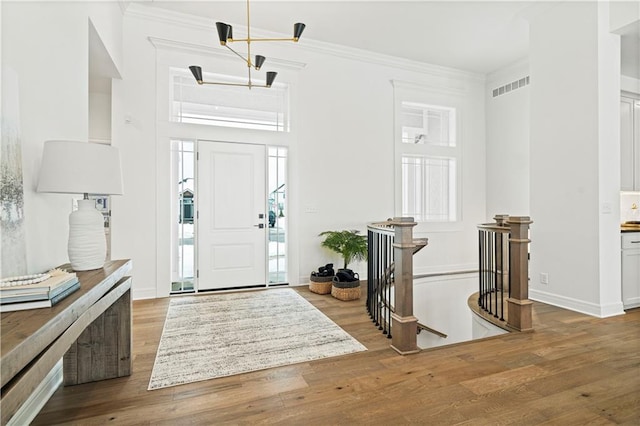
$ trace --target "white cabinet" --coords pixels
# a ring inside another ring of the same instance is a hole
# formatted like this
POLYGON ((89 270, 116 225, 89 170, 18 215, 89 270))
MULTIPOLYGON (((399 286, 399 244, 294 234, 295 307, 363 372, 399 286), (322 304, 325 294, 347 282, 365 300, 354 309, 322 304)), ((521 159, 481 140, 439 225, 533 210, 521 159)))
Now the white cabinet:
POLYGON ((622 296, 624 309, 627 309, 640 306, 640 232, 628 232, 622 234, 622 296))
POLYGON ((621 97, 620 110, 621 127, 620 131, 621 163, 621 190, 626 191, 640 191, 640 101, 627 97, 621 97))

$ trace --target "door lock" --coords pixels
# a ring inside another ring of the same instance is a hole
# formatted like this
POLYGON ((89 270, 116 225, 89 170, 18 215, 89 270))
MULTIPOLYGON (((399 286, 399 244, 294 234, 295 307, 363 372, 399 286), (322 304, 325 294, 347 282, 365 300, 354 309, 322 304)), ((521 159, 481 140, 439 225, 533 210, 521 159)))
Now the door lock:
POLYGON ((254 227, 258 227, 258 228, 262 229, 264 228, 264 224, 256 224, 258 225, 254 225, 254 227))

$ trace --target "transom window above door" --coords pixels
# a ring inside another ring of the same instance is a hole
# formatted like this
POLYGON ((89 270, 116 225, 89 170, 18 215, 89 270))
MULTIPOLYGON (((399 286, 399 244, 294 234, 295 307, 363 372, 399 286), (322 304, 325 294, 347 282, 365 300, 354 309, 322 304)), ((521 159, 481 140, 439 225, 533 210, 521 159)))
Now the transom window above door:
MULTIPOLYGON (((271 131, 280 132, 289 132, 289 120, 288 116, 289 102, 289 89, 287 84, 281 83, 274 83, 270 89, 255 88, 251 90, 244 88, 240 91, 238 87, 219 85, 198 85, 187 69, 171 68, 170 93, 171 111, 170 120, 175 122, 271 131)), ((244 80, 231 76, 209 73, 205 73, 205 80, 211 80, 232 83, 237 83, 244 80)))

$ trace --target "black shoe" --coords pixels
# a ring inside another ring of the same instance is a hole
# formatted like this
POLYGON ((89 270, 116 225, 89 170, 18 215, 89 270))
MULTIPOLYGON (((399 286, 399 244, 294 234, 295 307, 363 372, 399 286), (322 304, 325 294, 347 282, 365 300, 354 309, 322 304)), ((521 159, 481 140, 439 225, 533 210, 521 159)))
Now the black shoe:
POLYGON ((342 269, 337 272, 336 276, 339 282, 351 282, 358 281, 359 277, 358 273, 354 273, 352 270, 348 269, 342 269))
POLYGON ((326 264, 325 266, 321 266, 318 268, 318 272, 317 276, 326 277, 330 277, 335 275, 334 269, 333 268, 333 264, 326 264))

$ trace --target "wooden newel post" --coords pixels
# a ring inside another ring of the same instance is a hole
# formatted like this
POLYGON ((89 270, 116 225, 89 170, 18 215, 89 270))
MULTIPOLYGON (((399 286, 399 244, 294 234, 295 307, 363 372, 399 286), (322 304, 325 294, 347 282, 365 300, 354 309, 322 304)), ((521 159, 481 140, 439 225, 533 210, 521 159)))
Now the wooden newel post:
POLYGON ((395 312, 391 314, 392 324, 392 342, 391 347, 399 353, 405 355, 419 352, 417 345, 417 319, 413 314, 413 255, 416 245, 413 240, 413 228, 417 224, 412 217, 396 217, 391 222, 395 229, 394 248, 394 260, 395 264, 394 281, 394 296, 395 312))
POLYGON ((530 224, 533 223, 528 216, 519 216, 517 217, 508 217, 507 224, 510 228, 510 263, 509 267, 510 275, 510 296, 508 299, 508 313, 507 324, 512 327, 520 331, 532 330, 532 303, 528 298, 528 274, 529 270, 528 245, 530 241, 528 233, 530 224))

